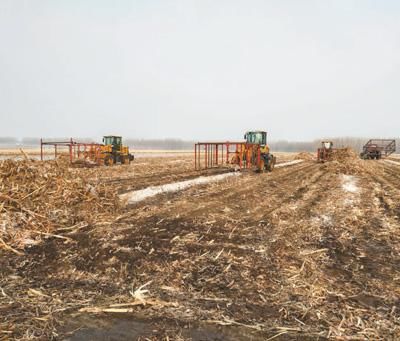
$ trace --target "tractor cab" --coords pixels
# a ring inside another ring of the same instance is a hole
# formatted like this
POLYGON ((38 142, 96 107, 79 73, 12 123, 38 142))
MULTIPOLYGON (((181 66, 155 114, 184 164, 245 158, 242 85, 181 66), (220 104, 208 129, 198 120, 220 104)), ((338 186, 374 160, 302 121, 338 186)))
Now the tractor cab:
POLYGON ((103 139, 103 143, 106 145, 110 145, 115 149, 119 150, 122 144, 122 137, 120 136, 104 136, 103 139))
MULTIPOLYGON (((247 144, 251 145, 252 153, 253 163, 257 163, 257 168, 261 171, 265 170, 272 171, 275 165, 276 161, 276 157, 272 154, 271 155, 269 147, 267 144, 267 132, 263 131, 248 131, 244 136, 244 140, 245 138, 247 144), (258 159, 260 161, 253 161, 258 159)), ((245 155, 244 159, 247 157, 245 155)))
POLYGON ((322 148, 324 148, 326 150, 331 150, 333 147, 333 142, 329 141, 323 141, 322 144, 322 148))
POLYGON ((265 146, 267 143, 267 133, 264 131, 249 131, 251 132, 246 132, 245 136, 244 134, 244 138, 248 144, 258 144, 262 146, 265 146))

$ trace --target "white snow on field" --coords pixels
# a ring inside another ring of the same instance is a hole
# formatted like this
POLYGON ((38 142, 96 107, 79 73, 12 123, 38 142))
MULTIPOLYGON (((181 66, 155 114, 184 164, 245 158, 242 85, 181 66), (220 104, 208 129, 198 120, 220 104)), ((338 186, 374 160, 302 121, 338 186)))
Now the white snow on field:
POLYGON ((293 165, 298 164, 304 161, 305 160, 295 160, 291 161, 277 164, 276 163, 275 168, 279 168, 293 165))
POLYGON ((359 191, 359 189, 357 185, 357 179, 355 176, 347 175, 342 175, 342 187, 344 191, 351 193, 358 193, 359 191))
POLYGON ((234 176, 238 176, 242 173, 233 172, 231 173, 226 173, 212 176, 204 177, 204 176, 189 180, 178 182, 157 186, 151 186, 147 188, 127 193, 120 195, 121 200, 127 200, 127 204, 135 203, 157 195, 163 193, 178 192, 186 189, 192 186, 210 183, 220 181, 226 178, 234 176))
POLYGON ((388 163, 394 164, 395 165, 400 166, 400 162, 395 161, 387 159, 383 160, 388 163))
MULTIPOLYGON (((206 177, 202 176, 194 179, 178 182, 157 186, 151 186, 141 190, 130 192, 120 195, 120 199, 130 204, 136 203, 159 194, 166 193, 171 193, 181 191, 193 186, 198 185, 210 183, 220 181, 226 178, 234 176, 238 176, 242 173, 238 172, 232 172, 206 177)), ((275 168, 280 168, 297 164, 303 162, 303 160, 296 160, 288 162, 275 165, 275 168)))

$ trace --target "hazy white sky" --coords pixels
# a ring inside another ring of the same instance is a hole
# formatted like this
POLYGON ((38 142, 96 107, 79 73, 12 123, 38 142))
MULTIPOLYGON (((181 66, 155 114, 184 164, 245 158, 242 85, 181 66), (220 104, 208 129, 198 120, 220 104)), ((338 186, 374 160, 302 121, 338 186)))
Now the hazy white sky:
POLYGON ((325 136, 400 136, 400 1, 342 0, 209 1, 205 0, 160 1, 40 0, 0 0, 0 136, 81 136, 98 137, 104 134, 116 133, 127 137, 150 138, 177 137, 196 140, 241 138, 246 129, 267 129, 271 139, 305 140, 325 136))

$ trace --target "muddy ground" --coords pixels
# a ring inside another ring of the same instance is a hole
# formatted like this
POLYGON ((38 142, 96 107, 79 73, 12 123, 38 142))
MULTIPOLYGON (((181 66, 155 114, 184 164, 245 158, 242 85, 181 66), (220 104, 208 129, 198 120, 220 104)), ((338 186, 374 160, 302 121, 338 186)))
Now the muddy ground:
MULTIPOLYGON (((243 340, 336 339, 400 339, 400 165, 383 161, 347 161, 346 168, 335 162, 321 164, 308 160, 296 165, 277 169, 272 173, 258 174, 250 172, 215 183, 193 187, 182 192, 159 195, 125 208, 108 221, 89 225, 70 233, 56 232, 67 239, 50 236, 38 244, 26 248, 21 256, 0 248, 0 339, 24 338, 85 340, 90 339, 243 340)), ((196 177, 191 157, 139 159, 133 165, 99 169, 74 169, 70 171, 86 175, 93 182, 105 182, 119 193, 196 177)), ((294 157, 285 155, 284 161, 294 157)))

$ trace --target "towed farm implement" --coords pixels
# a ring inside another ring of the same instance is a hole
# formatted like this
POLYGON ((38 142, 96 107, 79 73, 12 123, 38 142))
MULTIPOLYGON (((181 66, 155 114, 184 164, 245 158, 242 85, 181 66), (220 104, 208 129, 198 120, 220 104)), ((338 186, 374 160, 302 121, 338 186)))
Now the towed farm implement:
POLYGON ((95 164, 108 166, 119 163, 122 164, 128 164, 134 160, 134 155, 129 153, 129 147, 122 144, 122 137, 118 136, 110 136, 103 136, 103 144, 97 143, 93 143, 77 142, 72 139, 65 141, 46 141, 40 140, 41 148, 41 159, 43 162, 44 156, 44 149, 46 146, 50 146, 54 147, 54 157, 56 158, 61 154, 67 153, 71 163, 75 161, 84 160, 93 162, 95 164))
POLYGON ((371 139, 363 146, 363 150, 360 155, 361 159, 380 159, 383 157, 387 157, 396 152, 396 141, 393 139, 371 139))
POLYGON ((267 141, 267 133, 264 131, 249 131, 244 136, 245 141, 237 142, 228 141, 224 142, 199 142, 195 144, 195 169, 198 170, 231 166, 241 170, 246 169, 252 169, 258 171, 272 171, 276 163, 276 157, 270 151, 267 141))

